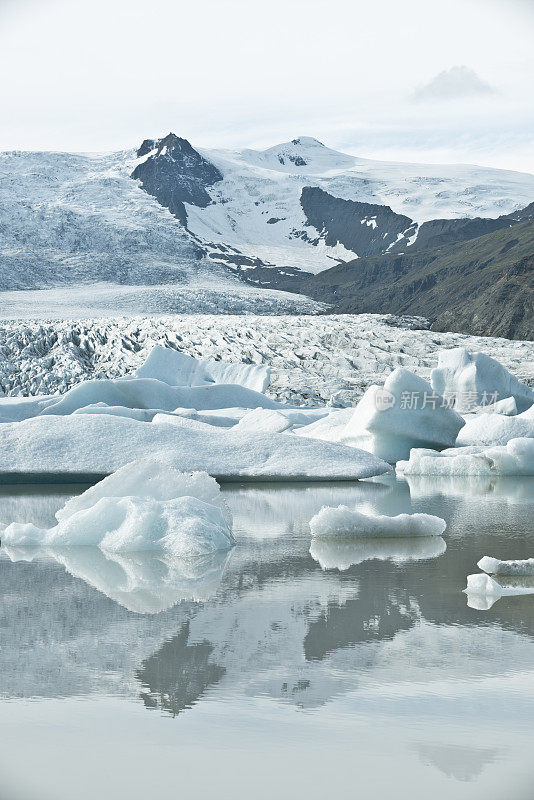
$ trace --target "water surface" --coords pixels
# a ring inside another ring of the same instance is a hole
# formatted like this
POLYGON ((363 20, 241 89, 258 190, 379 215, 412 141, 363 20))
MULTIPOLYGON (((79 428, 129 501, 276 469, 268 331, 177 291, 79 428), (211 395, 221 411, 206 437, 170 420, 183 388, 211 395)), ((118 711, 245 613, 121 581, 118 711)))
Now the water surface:
MULTIPOLYGON (((155 797, 212 798, 321 798, 333 796, 370 798, 527 800, 534 795, 534 597, 505 597, 486 610, 469 607, 462 588, 482 555, 519 559, 534 555, 534 479, 486 481, 381 480, 353 484, 228 486, 223 489, 233 513, 238 544, 230 554, 219 554, 184 567, 150 554, 107 557, 91 547, 51 552, 2 548, 0 555, 0 800, 116 800, 155 797), (443 540, 333 545, 310 542, 308 520, 322 505, 341 503, 388 514, 422 510, 443 516, 449 525, 443 540)), ((27 521, 50 526, 55 512, 77 487, 3 487, 0 493, 0 522, 27 521)))

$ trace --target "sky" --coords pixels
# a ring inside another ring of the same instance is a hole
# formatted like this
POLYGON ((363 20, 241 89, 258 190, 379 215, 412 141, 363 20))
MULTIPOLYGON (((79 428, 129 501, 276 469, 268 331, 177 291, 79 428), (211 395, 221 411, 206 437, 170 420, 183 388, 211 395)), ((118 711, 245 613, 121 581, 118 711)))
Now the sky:
POLYGON ((265 147, 303 135, 314 136, 328 145, 366 158, 441 163, 469 163, 534 172, 534 111, 532 99, 534 80, 534 0, 378 0, 268 0, 159 0, 155 3, 137 0, 0 0, 0 150, 110 151, 135 147, 145 138, 155 138, 172 131, 200 147, 265 147))

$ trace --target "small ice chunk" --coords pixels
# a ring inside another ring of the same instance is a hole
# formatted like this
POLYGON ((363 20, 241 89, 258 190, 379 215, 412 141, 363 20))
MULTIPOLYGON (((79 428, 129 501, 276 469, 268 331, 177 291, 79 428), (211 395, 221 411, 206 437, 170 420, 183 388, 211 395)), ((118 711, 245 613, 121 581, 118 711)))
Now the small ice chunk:
POLYGON ((502 587, 488 575, 484 573, 467 575, 467 586, 464 591, 469 594, 490 595, 498 597, 502 596, 502 587))
POLYGON ((367 514, 351 509, 343 504, 337 507, 324 507, 310 520, 310 526, 312 537, 339 539, 347 538, 374 537, 390 538, 399 537, 441 536, 447 527, 444 520, 436 516, 422 513, 410 514, 403 514, 393 517, 367 514))
POLYGON ((511 576, 521 575, 534 575, 534 558, 519 560, 500 560, 489 556, 485 556, 478 562, 477 566, 486 573, 511 576))

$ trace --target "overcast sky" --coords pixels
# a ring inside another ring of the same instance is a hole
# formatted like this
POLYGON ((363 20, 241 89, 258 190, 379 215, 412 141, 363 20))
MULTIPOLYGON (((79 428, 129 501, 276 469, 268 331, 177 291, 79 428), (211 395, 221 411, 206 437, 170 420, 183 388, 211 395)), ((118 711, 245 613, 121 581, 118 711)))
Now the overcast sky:
POLYGON ((534 2, 527 0, 349 0, 157 0, 0 0, 0 149, 37 149, 94 151, 135 147, 143 138, 160 136, 171 130, 200 146, 266 146, 301 135, 311 135, 332 146, 366 157, 440 162, 469 162, 534 172, 532 87, 534 83, 534 2))

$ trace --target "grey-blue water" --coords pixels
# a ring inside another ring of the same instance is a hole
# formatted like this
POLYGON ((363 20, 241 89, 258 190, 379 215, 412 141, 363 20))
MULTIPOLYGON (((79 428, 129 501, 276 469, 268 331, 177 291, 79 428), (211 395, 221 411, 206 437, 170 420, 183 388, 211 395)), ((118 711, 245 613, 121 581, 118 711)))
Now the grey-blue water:
MULTIPOLYGON (((462 590, 482 555, 510 558, 534 557, 534 479, 471 481, 383 480, 358 484, 225 487, 239 544, 231 552, 183 568, 149 554, 109 558, 89 547, 54 553, 0 550, 0 800, 129 800, 174 797, 190 800, 352 797, 357 798, 528 800, 534 796, 534 597, 504 597, 487 609, 469 607, 462 590), (421 510, 443 516, 449 524, 443 540, 335 545, 311 544, 307 521, 322 505, 343 503, 388 514, 421 510)), ((4 487, 0 494, 0 519, 51 524, 54 514, 76 487, 4 487)))

